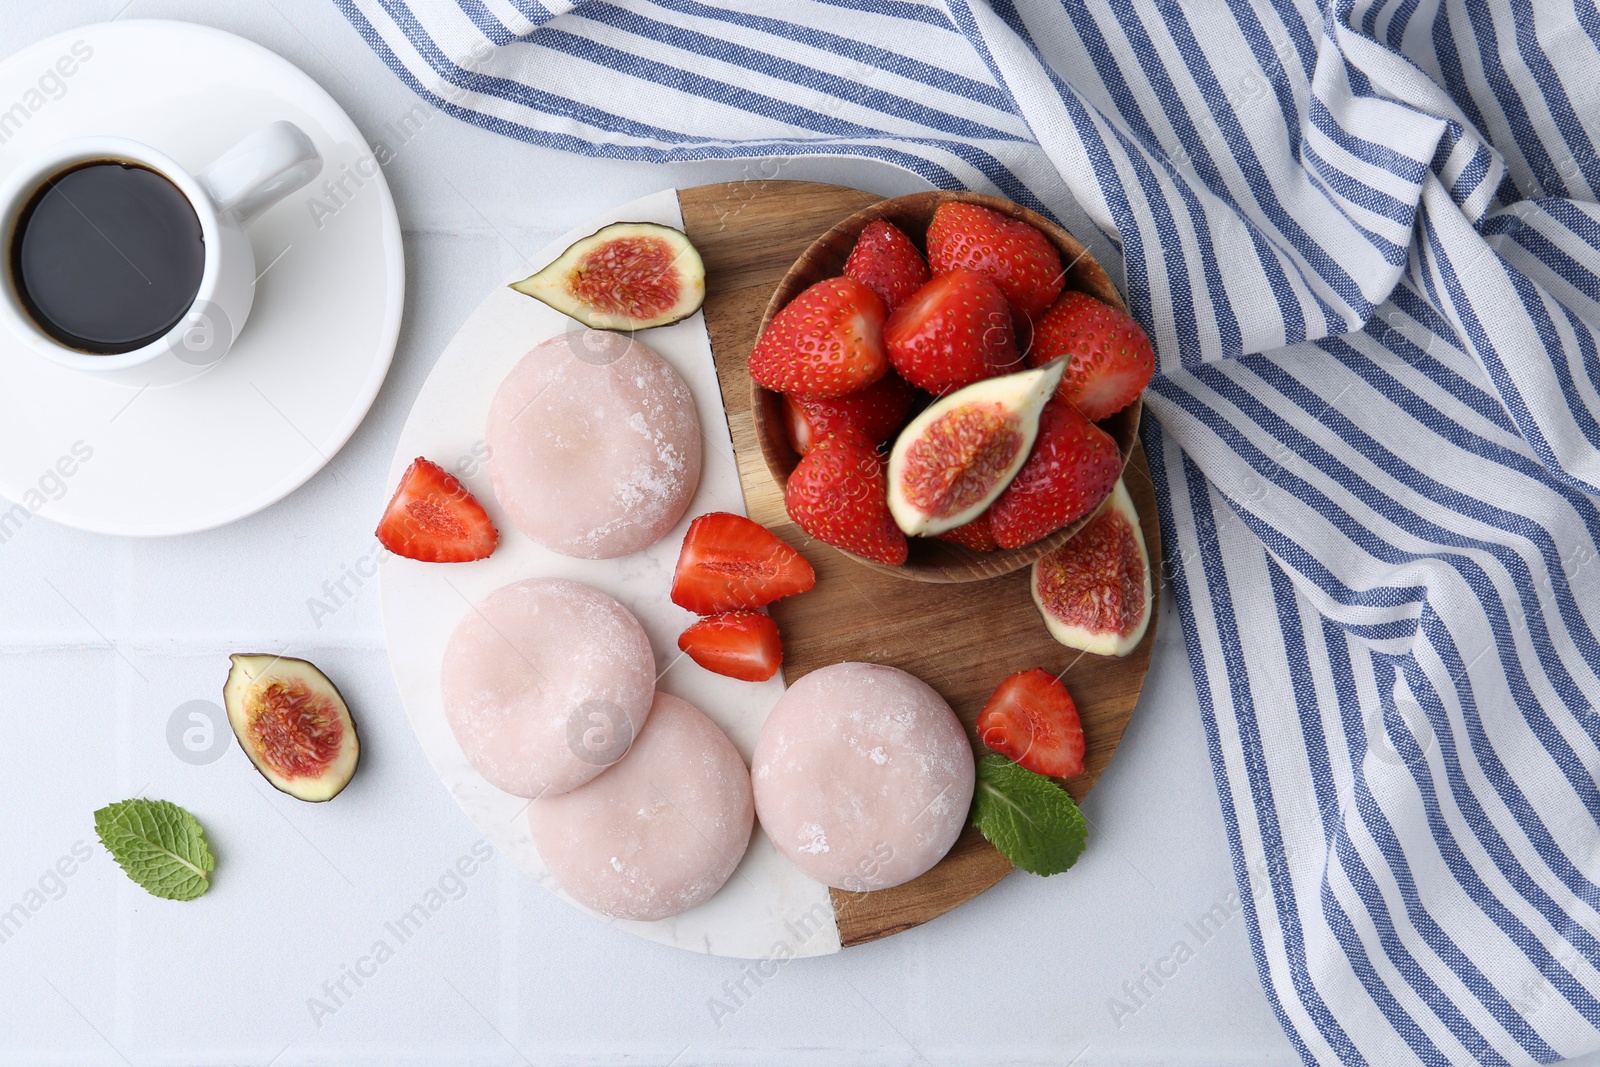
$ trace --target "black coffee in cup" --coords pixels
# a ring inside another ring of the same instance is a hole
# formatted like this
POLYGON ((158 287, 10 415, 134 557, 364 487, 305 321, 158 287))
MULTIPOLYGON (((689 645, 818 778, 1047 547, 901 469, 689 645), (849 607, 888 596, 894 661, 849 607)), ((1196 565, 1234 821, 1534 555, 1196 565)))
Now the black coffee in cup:
POLYGON ((42 184, 20 212, 9 246, 11 272, 21 304, 38 328, 61 344, 87 353, 109 355, 137 350, 161 338, 184 318, 199 291, 205 263, 205 245, 199 220, 186 195, 164 176, 141 164, 119 160, 93 160, 61 171, 42 184))

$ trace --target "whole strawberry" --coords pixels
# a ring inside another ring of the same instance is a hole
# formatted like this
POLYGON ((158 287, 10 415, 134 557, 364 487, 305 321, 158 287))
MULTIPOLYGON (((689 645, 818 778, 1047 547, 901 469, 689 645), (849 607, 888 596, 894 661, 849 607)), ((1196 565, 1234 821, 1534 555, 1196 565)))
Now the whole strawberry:
POLYGON ((896 525, 888 509, 886 476, 882 459, 859 435, 849 433, 817 441, 789 476, 785 489, 785 504, 789 515, 804 531, 823 542, 863 558, 892 565, 904 564, 909 546, 904 533, 896 525))
POLYGON ((884 327, 884 341, 889 359, 901 376, 915 386, 939 395, 1021 367, 1008 306, 1002 292, 983 275, 959 267, 930 281, 890 317, 884 327))
POLYGON ((1011 483, 987 511, 993 536, 999 547, 1010 549, 1030 544, 1095 510, 1114 488, 1123 468, 1116 442, 1073 407, 1053 398, 1044 408, 1034 449, 1011 483))
POLYGON ((821 280, 798 295, 775 316, 749 355, 749 373, 758 384, 772 391, 811 397, 834 397, 857 391, 881 378, 889 366, 884 350, 882 331, 886 314, 882 301, 866 286, 852 278, 842 277, 821 280))
POLYGON ((926 233, 929 266, 937 277, 961 266, 985 275, 996 284, 1019 314, 1033 320, 1044 314, 1060 294, 1064 285, 1064 272, 1058 250, 1043 233, 1031 225, 978 205, 951 201, 938 207, 926 233))
POLYGON ((952 542, 978 552, 994 551, 998 546, 994 536, 989 510, 985 510, 975 518, 962 525, 936 535, 936 539, 952 542))
POLYGON ((891 370, 875 383, 857 392, 834 398, 818 398, 787 395, 783 398, 783 409, 789 438, 797 453, 804 455, 815 442, 832 434, 837 435, 848 429, 858 431, 876 446, 889 440, 904 423, 918 395, 915 389, 891 370))
POLYGON ((1028 354, 1029 365, 1037 366, 1064 355, 1070 358, 1056 395, 1082 412, 1090 421, 1102 420, 1130 404, 1151 380, 1155 356, 1148 336, 1132 317, 1084 293, 1070 290, 1061 297, 1036 326, 1033 344, 1028 354))
POLYGON ((891 314, 929 280, 930 274, 925 260, 907 235, 891 223, 880 219, 869 223, 862 231, 844 266, 844 274, 865 284, 879 296, 891 314))

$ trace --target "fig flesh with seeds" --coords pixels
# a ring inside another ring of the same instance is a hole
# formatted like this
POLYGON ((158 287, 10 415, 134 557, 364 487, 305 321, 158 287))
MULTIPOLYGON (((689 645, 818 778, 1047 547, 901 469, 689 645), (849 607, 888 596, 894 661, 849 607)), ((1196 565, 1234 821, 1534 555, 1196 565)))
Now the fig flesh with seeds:
POLYGON ((277 789, 305 802, 323 802, 337 795, 353 777, 359 760, 359 743, 355 723, 339 690, 320 669, 305 660, 264 654, 234 654, 224 690, 224 702, 231 728, 256 769, 277 789))
POLYGON ((1028 457, 1037 436, 1041 411, 1058 384, 1066 363, 1058 360, 1038 368, 978 382, 938 399, 911 422, 897 437, 888 463, 889 507, 897 525, 908 535, 936 535, 966 524, 984 511, 1004 491, 1028 457))
POLYGON ((700 309, 705 295, 705 268, 698 252, 683 231, 655 223, 621 222, 608 225, 568 247, 556 260, 534 274, 511 285, 514 290, 534 298, 592 328, 622 331, 640 330, 675 323, 700 309))
POLYGON ((1033 598, 1054 640, 1070 648, 1100 655, 1122 657, 1133 651, 1144 637, 1151 617, 1152 591, 1149 559, 1136 509, 1121 478, 1110 495, 1087 524, 1059 548, 1034 563, 1030 582, 1033 598))

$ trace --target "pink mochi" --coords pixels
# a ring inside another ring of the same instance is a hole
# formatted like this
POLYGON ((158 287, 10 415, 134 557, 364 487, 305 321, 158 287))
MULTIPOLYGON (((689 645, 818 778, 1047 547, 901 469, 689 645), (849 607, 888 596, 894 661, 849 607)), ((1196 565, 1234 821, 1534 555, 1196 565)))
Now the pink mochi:
POLYGON ((459 623, 447 646, 440 676, 445 715, 468 761, 490 784, 513 795, 531 798, 565 792, 590 781, 621 757, 646 723, 654 693, 655 661, 647 636, 635 617, 618 601, 584 584, 564 579, 533 578, 502 587, 473 607, 459 623))
POLYGON ((535 346, 506 376, 491 403, 486 433, 489 472, 496 498, 516 527, 543 547, 570 557, 607 560, 640 551, 663 537, 683 515, 698 487, 702 460, 701 430, 692 394, 676 370, 651 348, 622 334, 589 330, 561 335, 535 346))
POLYGON ((536 849, 564 891, 585 906, 616 919, 657 920, 679 914, 710 899, 730 877, 748 847, 754 816, 750 777, 742 759, 724 733, 696 707, 676 697, 658 692, 648 720, 628 755, 598 779, 568 793, 539 800, 529 807, 528 823, 536 849))
POLYGON ((758 738, 753 759, 754 797, 760 823, 779 851, 806 875, 833 888, 861 892, 894 887, 927 872, 952 848, 965 823, 975 786, 975 760, 964 728, 946 701, 926 683, 894 667, 845 662, 816 670, 792 685, 773 708, 758 738))

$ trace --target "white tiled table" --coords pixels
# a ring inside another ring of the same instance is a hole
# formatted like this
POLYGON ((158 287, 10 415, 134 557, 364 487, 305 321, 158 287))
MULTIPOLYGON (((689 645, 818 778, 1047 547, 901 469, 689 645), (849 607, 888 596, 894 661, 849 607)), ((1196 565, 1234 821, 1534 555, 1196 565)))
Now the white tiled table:
MULTIPOLYGON (((354 595, 330 616, 309 605, 368 552, 396 432, 437 354, 491 285, 554 236, 607 206, 661 188, 740 178, 743 164, 661 167, 602 161, 538 150, 435 115, 385 167, 406 235, 409 294, 396 363, 370 417, 335 461, 354 489, 327 471, 267 512, 213 533, 144 543, 88 536, 35 519, 0 547, 0 911, 44 884, 44 902, 18 930, 0 929, 0 1064, 766 1063, 1099 1064, 1297 1062, 1259 988, 1240 915, 1203 943, 1185 925, 1229 895, 1234 883, 1176 617, 1166 610, 1144 697, 1117 758, 1086 805, 1092 846, 1071 874, 1046 881, 1019 873, 952 915, 919 929, 830 958, 789 963, 726 1014, 744 965, 659 947, 619 933, 561 903, 502 860, 483 862, 469 879, 444 878, 445 904, 402 943, 386 925, 423 899, 478 841, 415 744, 386 665, 374 585, 344 585, 354 595), (360 719, 365 753, 359 777, 334 804, 310 807, 272 792, 235 750, 204 766, 177 759, 165 737, 175 708, 219 693, 229 651, 282 648, 313 659, 338 679, 360 719), (204 820, 220 862, 214 890, 194 905, 155 901, 127 882, 93 838, 91 811, 140 790, 184 804, 204 820), (1196 951, 1161 987, 1142 975, 1182 939, 1196 951), (346 974, 382 939, 394 949, 358 983, 346 974)), ((375 140, 415 104, 328 0, 135 0, 119 16, 201 20, 262 43, 310 72, 375 140)), ((0 47, 6 53, 67 27, 117 16, 124 0, 2 1, 0 47)), ((880 166, 820 160, 787 165, 782 176, 837 181, 891 194, 918 188, 916 178, 880 166)))

